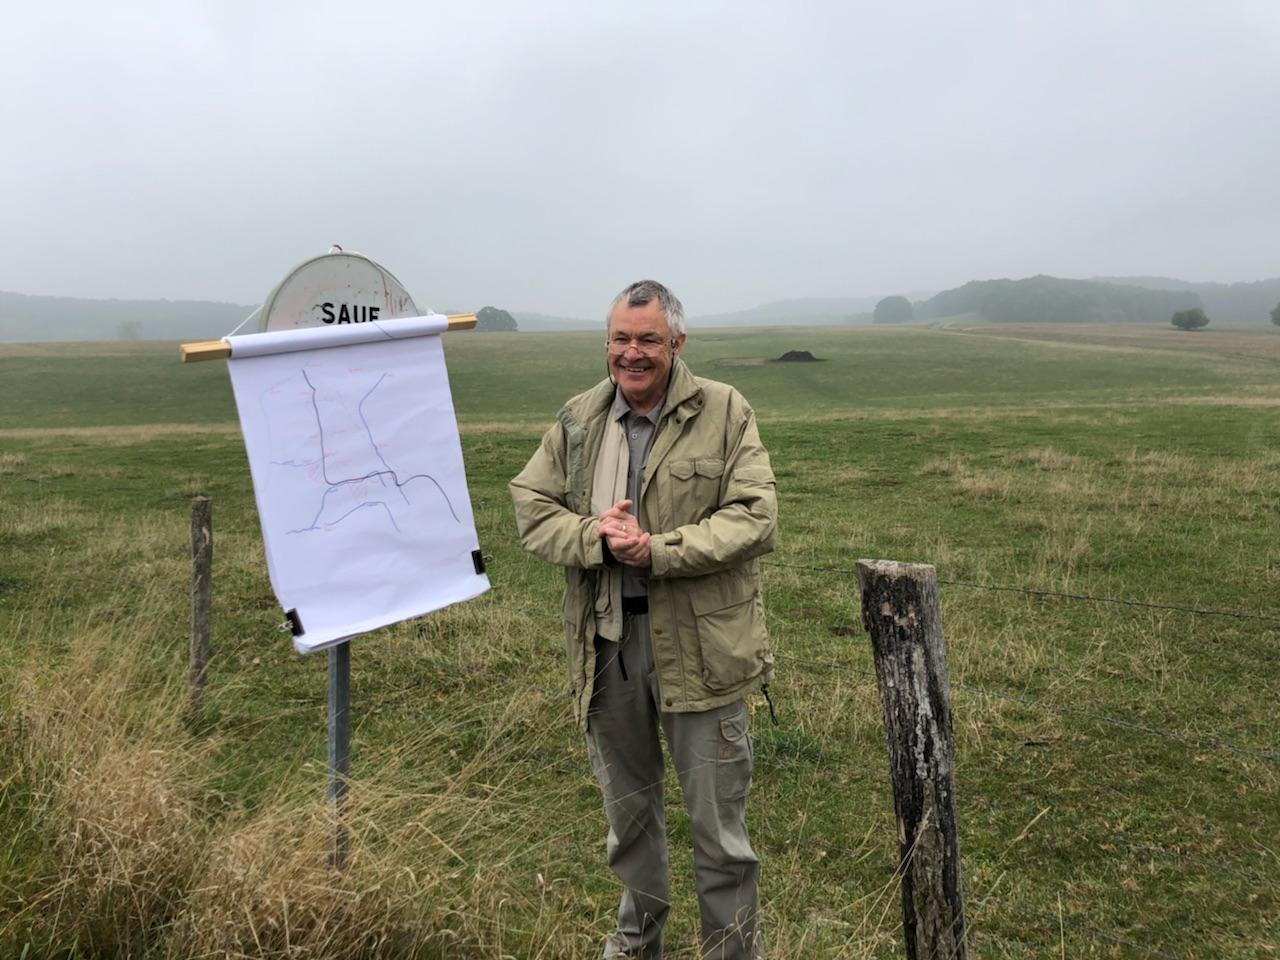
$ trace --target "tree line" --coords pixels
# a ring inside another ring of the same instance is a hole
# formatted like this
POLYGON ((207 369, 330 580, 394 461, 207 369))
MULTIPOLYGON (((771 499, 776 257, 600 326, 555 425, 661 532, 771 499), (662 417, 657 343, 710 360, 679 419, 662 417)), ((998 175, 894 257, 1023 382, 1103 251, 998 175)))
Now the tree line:
MULTIPOLYGON (((1039 276, 1020 280, 1004 279, 972 282, 914 303, 899 295, 885 297, 876 304, 871 318, 875 324, 901 324, 916 320, 971 316, 992 323, 1170 323, 1181 329, 1197 329, 1208 324, 1210 316, 1199 293, 1190 289, 1150 289, 1129 284, 1039 276)), ((1230 322, 1263 321, 1262 311, 1243 320, 1230 310, 1230 322)), ((1272 322, 1280 326, 1280 301, 1269 315, 1272 322)), ((1264 281, 1259 284, 1237 285, 1255 288, 1274 283, 1280 295, 1280 281, 1264 281)), ((1251 297, 1260 291, 1251 288, 1251 297)))

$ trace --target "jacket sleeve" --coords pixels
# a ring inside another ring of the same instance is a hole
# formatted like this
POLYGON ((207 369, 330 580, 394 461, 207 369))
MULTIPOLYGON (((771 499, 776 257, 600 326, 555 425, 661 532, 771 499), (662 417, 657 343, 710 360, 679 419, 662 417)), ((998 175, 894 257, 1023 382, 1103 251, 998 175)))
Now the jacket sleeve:
POLYGON ((777 505, 775 483, 768 454, 760 440, 753 411, 739 397, 736 402, 743 406, 735 435, 729 439, 725 460, 726 481, 720 503, 710 516, 698 523, 679 526, 675 530, 654 535, 651 541, 651 576, 658 578, 693 577, 707 574, 744 562, 772 551, 775 543, 777 524, 777 505))
POLYGON ((509 484, 519 536, 525 549, 541 559, 564 567, 599 568, 604 565, 602 541, 596 534, 597 520, 594 516, 584 516, 571 511, 567 505, 566 439, 563 426, 558 422, 545 433, 538 448, 524 468, 509 484))

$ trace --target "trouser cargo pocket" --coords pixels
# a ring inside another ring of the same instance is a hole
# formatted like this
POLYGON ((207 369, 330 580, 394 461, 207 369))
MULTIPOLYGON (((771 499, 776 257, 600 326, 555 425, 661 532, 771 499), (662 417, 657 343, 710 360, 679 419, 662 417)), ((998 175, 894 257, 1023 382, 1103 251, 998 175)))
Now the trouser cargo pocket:
POLYGON ((748 713, 744 702, 739 702, 737 714, 720 719, 720 740, 716 771, 716 802, 734 802, 744 799, 749 791, 752 778, 752 750, 750 741, 748 713))

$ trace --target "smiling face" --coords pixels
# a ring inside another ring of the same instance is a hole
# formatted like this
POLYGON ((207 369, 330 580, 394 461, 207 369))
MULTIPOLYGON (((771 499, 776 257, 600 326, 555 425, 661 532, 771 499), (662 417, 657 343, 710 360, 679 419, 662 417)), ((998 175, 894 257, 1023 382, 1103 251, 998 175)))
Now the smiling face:
POLYGON ((660 401, 667 387, 672 366, 686 338, 683 334, 673 340, 663 312, 656 299, 640 306, 628 306, 625 301, 617 304, 609 316, 607 355, 609 369, 632 410, 645 414, 660 401))

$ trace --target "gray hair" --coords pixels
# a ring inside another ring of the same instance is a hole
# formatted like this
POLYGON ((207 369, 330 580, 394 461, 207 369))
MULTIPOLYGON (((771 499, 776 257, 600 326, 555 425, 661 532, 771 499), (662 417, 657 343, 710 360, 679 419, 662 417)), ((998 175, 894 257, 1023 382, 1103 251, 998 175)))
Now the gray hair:
POLYGON ((683 307, 680 301, 669 289, 659 282, 651 280, 642 280, 631 284, 618 294, 615 298, 606 317, 606 323, 610 319, 615 308, 624 301, 628 307, 644 306, 656 300, 665 318, 672 336, 679 337, 686 332, 685 317, 683 307))

